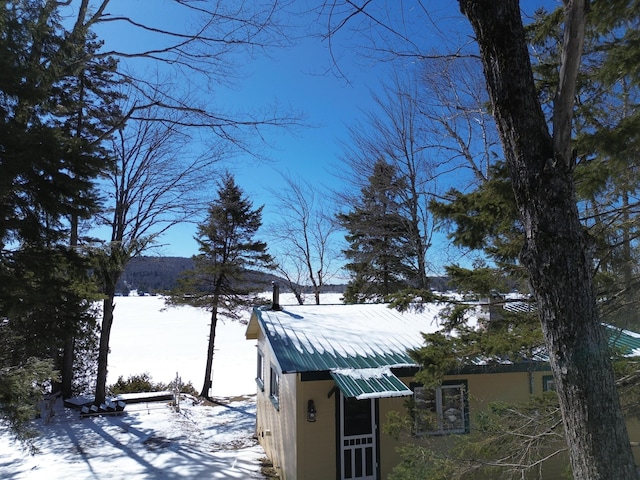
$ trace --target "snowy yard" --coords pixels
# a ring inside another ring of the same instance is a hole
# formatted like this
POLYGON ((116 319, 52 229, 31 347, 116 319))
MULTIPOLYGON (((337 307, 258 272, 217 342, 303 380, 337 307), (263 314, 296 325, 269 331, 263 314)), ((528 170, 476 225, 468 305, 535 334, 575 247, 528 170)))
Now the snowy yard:
MULTIPOLYGON (((41 452, 33 456, 22 450, 4 429, 0 429, 0 479, 123 479, 261 478, 259 459, 265 455, 253 438, 255 419, 255 344, 244 339, 245 326, 235 322, 218 322, 215 351, 212 396, 228 404, 214 407, 194 404, 193 399, 185 399, 178 414, 164 402, 128 405, 123 416, 87 418, 81 419, 78 412, 58 406, 52 421, 46 425, 39 419, 37 425, 42 433, 36 444, 41 452)), ((121 374, 126 378, 131 374, 149 373, 154 381, 166 383, 174 379, 177 371, 184 382, 191 381, 199 392, 203 382, 209 326, 209 313, 188 307, 173 308, 163 311, 163 300, 159 297, 117 297, 112 336, 108 383, 114 383, 121 374)))
POLYGON ((164 402, 128 405, 123 416, 100 417, 80 419, 77 411, 59 408, 52 422, 46 426, 39 420, 42 434, 37 443, 40 453, 33 456, 19 449, 4 431, 0 437, 0 479, 109 479, 115 480, 150 479, 262 479, 259 460, 265 454, 252 437, 255 418, 255 401, 251 399, 233 402, 225 406, 212 407, 195 405, 193 401, 183 400, 179 414, 164 402))

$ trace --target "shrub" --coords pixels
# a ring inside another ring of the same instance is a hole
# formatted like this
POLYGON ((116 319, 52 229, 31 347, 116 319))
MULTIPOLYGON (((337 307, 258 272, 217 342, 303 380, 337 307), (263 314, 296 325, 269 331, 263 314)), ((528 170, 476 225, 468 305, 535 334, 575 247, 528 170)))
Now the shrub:
POLYGON ((155 392, 160 391, 173 391, 177 382, 180 393, 186 393, 194 396, 198 396, 198 392, 194 387, 191 382, 183 383, 180 378, 169 383, 165 384, 158 382, 153 382, 151 377, 147 372, 136 375, 131 375, 125 380, 122 375, 118 378, 117 382, 109 386, 110 394, 115 395, 127 393, 155 392))
POLYGON ((112 395, 116 395, 126 393, 131 393, 150 392, 161 391, 166 389, 164 385, 160 383, 154 383, 148 373, 144 373, 136 375, 130 375, 126 381, 121 375, 116 382, 108 388, 112 395))

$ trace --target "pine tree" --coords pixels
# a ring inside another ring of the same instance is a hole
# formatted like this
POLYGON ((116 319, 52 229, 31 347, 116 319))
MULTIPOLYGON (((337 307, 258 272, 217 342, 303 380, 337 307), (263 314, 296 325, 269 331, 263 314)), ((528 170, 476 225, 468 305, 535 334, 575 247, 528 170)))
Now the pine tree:
MULTIPOLYGON (((615 7, 611 4, 595 4, 584 50, 584 68, 578 86, 574 127, 577 132, 574 155, 579 159, 576 169, 576 187, 584 226, 588 228, 595 258, 596 292, 602 321, 627 325, 636 316, 637 282, 633 275, 635 227, 633 198, 637 195, 636 162, 637 130, 628 127, 637 122, 637 77, 634 73, 638 67, 629 64, 629 60, 638 56, 625 54, 626 64, 619 55, 619 49, 628 50, 635 43, 629 39, 637 37, 637 28, 625 31, 628 26, 638 24, 634 8, 619 8, 623 1, 615 7)), ((497 163, 492 169, 492 177, 472 193, 450 192, 451 204, 432 204, 433 210, 456 225, 452 239, 459 245, 484 251, 501 269, 490 272, 494 275, 523 271, 516 263, 524 241, 523 229, 504 165, 497 163)), ((551 15, 538 14, 538 22, 530 32, 535 43, 537 83, 542 101, 554 99, 558 85, 560 24, 563 13, 559 10, 551 15)), ((497 455, 489 449, 512 441, 509 451, 525 452, 515 431, 524 427, 502 410, 498 409, 490 414, 492 425, 482 432, 482 438, 467 438, 465 442, 470 449, 457 452, 478 459, 480 454, 497 455)), ((557 396, 545 400, 546 417, 529 423, 528 438, 532 440, 527 450, 531 456, 529 463, 521 462, 518 473, 532 467, 544 455, 531 446, 543 446, 551 451, 566 448, 563 429, 555 428, 539 436, 535 430, 548 418, 553 425, 560 425, 560 413, 557 396)), ((508 352, 509 336, 517 332, 530 350, 540 344, 535 335, 528 337, 521 332, 534 326, 539 335, 540 329, 535 323, 536 318, 514 316, 507 332, 493 328, 502 351, 508 352)), ((473 288, 478 293, 487 293, 487 282, 480 282, 487 269, 470 271, 451 267, 447 270, 459 281, 485 286, 484 290, 473 288)), ((509 412, 518 412, 519 419, 528 419, 527 409, 540 411, 542 399, 534 399, 530 405, 509 406, 509 412)), ((447 346, 450 362, 463 355, 460 344, 474 345, 473 341, 450 340, 447 346)), ((634 396, 628 362, 619 362, 616 368, 627 369, 623 402, 634 396)), ((433 364, 433 340, 419 353, 425 365, 433 364)), ((498 350, 485 338, 482 356, 498 350)), ((511 469, 515 459, 503 455, 499 455, 511 469)), ((441 351, 437 353, 446 368, 441 351)), ((466 466, 461 456, 461 469, 466 466)))
POLYGON ((410 262, 415 255, 410 246, 408 222, 401 212, 402 206, 398 196, 404 180, 398 178, 395 167, 380 159, 374 164, 368 185, 361 190, 361 197, 357 199, 350 212, 338 214, 337 220, 348 232, 346 238, 350 246, 344 253, 348 261, 344 268, 352 274, 343 298, 348 303, 357 303, 369 300, 379 300, 409 285, 411 274, 410 262))
POLYGON ((208 398, 211 385, 212 368, 217 321, 221 315, 238 320, 242 309, 258 303, 255 294, 263 290, 263 286, 251 282, 247 274, 249 269, 273 268, 271 256, 267 252, 267 244, 253 239, 262 223, 262 207, 254 209, 252 203, 236 184, 232 175, 227 173, 219 184, 217 196, 209 205, 207 218, 198 228, 196 239, 201 253, 193 257, 194 268, 183 273, 178 282, 178 286, 167 299, 169 305, 188 305, 208 309, 211 313, 211 320, 204 382, 201 392, 202 397, 208 398))
POLYGON ((486 296, 492 291, 506 292, 515 288, 523 292, 528 292, 526 275, 518 261, 518 255, 522 248, 523 238, 523 230, 518 213, 506 166, 503 161, 496 161, 489 169, 487 177, 475 190, 465 193, 453 187, 441 200, 433 200, 430 204, 430 211, 443 223, 452 227, 448 237, 453 244, 462 249, 482 252, 491 261, 491 267, 486 263, 476 262, 470 269, 457 265, 444 266, 451 284, 460 290, 486 296))
MULTIPOLYGON (((604 321, 629 328, 637 328, 640 324, 636 316, 639 281, 635 267, 639 254, 635 240, 638 234, 637 220, 638 166, 640 111, 637 107, 640 101, 640 83, 638 79, 638 24, 640 20, 640 11, 634 2, 622 0, 613 2, 594 3, 586 31, 583 64, 579 79, 574 127, 576 132, 574 144, 576 156, 579 160, 576 166, 576 188, 580 201, 581 215, 592 239, 596 260, 596 281, 604 321)), ((553 99, 557 86, 557 75, 560 56, 558 49, 562 21, 560 10, 548 15, 543 11, 539 11, 530 32, 537 54, 536 72, 542 99, 553 99)))
MULTIPOLYGON (((104 167, 104 160, 95 154, 95 143, 71 130, 75 125, 73 112, 69 111, 74 94, 70 87, 69 80, 78 76, 78 70, 83 71, 87 61, 86 52, 74 43, 79 39, 67 35, 59 17, 56 2, 20 1, 10 7, 3 5, 1 19, 4 32, 0 36, 0 120, 1 169, 0 182, 0 213, 5 220, 0 227, 0 242, 49 243, 60 241, 68 235, 66 220, 73 216, 88 217, 97 206, 97 197, 93 183, 104 167)), ((88 104, 76 96, 75 103, 88 104)))
MULTIPOLYGON (((68 32, 60 18, 58 2, 24 0, 16 2, 2 2, 0 17, 0 144, 0 210, 3 220, 0 225, 0 283, 1 287, 0 317, 4 318, 3 330, 7 335, 0 344, 1 365, 17 376, 23 367, 26 380, 37 371, 27 365, 48 366, 42 372, 62 368, 63 346, 70 339, 93 332, 94 319, 89 306, 96 297, 95 288, 88 275, 88 261, 69 240, 74 219, 90 217, 99 206, 94 184, 105 166, 105 156, 99 148, 104 132, 110 129, 105 119, 86 114, 91 120, 83 121, 79 112, 95 111, 101 105, 111 107, 110 94, 87 85, 106 79, 115 66, 105 59, 89 64, 92 58, 87 49, 94 51, 98 45, 87 40, 90 36, 87 32, 68 32)), ((33 394, 18 407, 29 410, 38 399, 33 394)), ((69 387, 64 395, 71 395, 71 370, 64 375, 69 387)), ((34 387, 46 384, 40 375, 31 382, 34 387)), ((48 384, 59 375, 49 374, 48 384)))

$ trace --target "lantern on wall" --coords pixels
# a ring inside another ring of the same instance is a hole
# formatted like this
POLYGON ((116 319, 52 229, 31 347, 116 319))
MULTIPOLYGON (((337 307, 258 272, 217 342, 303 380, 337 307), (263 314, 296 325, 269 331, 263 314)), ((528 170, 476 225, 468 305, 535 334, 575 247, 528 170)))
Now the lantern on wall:
POLYGON ((307 421, 310 422, 315 422, 316 420, 316 410, 313 399, 308 401, 307 412, 307 421))

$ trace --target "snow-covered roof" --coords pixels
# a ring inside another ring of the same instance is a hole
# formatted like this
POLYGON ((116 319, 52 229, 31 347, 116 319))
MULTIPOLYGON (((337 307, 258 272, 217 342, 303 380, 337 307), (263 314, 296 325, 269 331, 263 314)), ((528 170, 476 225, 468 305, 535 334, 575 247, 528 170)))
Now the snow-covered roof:
POLYGON ((348 369, 336 369, 329 373, 345 396, 349 398, 364 399, 409 396, 413 393, 403 382, 392 373, 389 367, 382 367, 378 368, 348 369))
POLYGON ((640 356, 640 334, 630 330, 620 328, 610 325, 605 324, 605 327, 609 335, 610 345, 612 345, 624 355, 630 357, 640 356))
POLYGON ((299 305, 283 306, 281 311, 259 308, 254 309, 247 331, 247 338, 257 338, 257 325, 261 328, 268 339, 275 356, 283 373, 323 371, 333 371, 337 369, 353 369, 389 367, 415 367, 415 363, 408 354, 408 350, 421 347, 424 343, 421 333, 434 333, 441 328, 438 316, 441 306, 433 304, 426 305, 422 312, 399 312, 383 304, 358 304, 354 305, 299 305))

